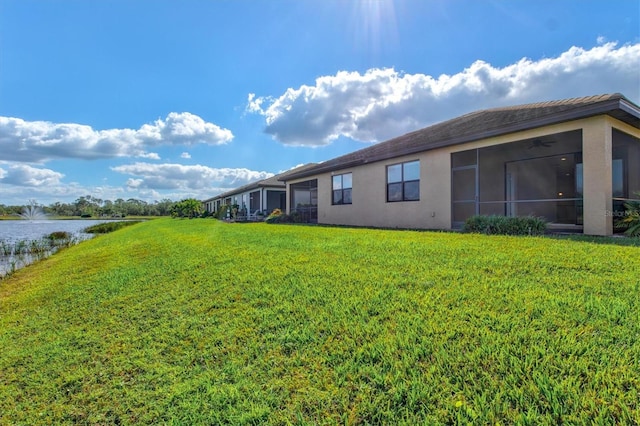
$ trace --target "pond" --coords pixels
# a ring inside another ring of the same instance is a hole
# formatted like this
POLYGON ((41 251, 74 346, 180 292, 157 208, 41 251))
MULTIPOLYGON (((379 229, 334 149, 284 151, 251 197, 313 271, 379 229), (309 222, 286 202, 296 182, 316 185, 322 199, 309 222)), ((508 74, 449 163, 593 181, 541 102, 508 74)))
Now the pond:
MULTIPOLYGON (((20 244, 41 240, 52 233, 61 231, 69 233, 74 241, 81 241, 91 238, 93 235, 82 232, 85 228, 107 221, 100 220, 0 220, 0 245, 4 249, 0 253, 0 278, 6 275, 10 272, 25 266, 42 257, 47 257, 42 255, 36 256, 29 254, 16 255, 15 253, 8 253, 4 252, 5 247, 15 247, 20 244)), ((56 250, 52 249, 47 255, 56 250)))
POLYGON ((33 221, 25 220, 0 220, 0 240, 13 242, 23 240, 34 240, 42 238, 54 232, 61 231, 68 232, 72 234, 80 234, 89 235, 81 232, 86 228, 96 224, 105 222, 105 220, 37 220, 33 221))

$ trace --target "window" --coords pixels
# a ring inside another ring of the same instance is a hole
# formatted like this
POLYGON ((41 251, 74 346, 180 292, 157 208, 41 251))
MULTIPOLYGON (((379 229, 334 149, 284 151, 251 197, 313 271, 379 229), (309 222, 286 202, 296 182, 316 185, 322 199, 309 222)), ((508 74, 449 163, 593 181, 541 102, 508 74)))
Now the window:
POLYGON ((410 201, 415 201, 419 200, 419 190, 420 168, 419 161, 414 161, 387 166, 387 202, 410 201))
POLYGON ((348 204, 352 204, 352 173, 347 173, 345 174, 337 175, 333 176, 332 181, 332 204, 335 205, 348 204))

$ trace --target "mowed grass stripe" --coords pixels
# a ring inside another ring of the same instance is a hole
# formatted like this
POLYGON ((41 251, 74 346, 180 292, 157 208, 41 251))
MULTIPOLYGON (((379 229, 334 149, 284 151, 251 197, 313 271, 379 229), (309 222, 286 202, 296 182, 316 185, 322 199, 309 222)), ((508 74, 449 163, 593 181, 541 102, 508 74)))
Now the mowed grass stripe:
POLYGON ((441 233, 255 224, 227 224, 211 220, 157 220, 138 224, 67 249, 0 282, 0 424, 158 424, 458 424, 556 424, 560 423, 631 424, 640 422, 640 248, 537 238, 522 238, 441 233))

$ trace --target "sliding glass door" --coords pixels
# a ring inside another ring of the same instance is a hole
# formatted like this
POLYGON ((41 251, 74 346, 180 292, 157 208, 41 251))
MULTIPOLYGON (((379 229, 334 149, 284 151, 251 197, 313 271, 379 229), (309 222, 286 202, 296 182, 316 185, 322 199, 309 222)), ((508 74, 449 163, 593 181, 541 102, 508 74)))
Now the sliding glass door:
POLYGON ((562 155, 525 159, 505 163, 506 216, 532 216, 543 217, 551 223, 576 225, 582 222, 581 213, 581 200, 582 165, 579 154, 564 154, 562 155))

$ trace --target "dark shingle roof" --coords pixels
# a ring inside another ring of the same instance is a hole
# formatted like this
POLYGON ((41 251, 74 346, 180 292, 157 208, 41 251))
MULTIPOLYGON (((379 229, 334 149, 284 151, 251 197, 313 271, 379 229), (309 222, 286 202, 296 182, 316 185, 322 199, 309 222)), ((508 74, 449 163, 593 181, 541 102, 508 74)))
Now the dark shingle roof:
POLYGON ((443 147, 470 142, 500 135, 597 115, 608 114, 640 129, 640 108, 620 94, 610 94, 528 104, 524 105, 487 109, 474 112, 415 131, 327 161, 301 171, 296 171, 279 180, 296 179, 330 171, 338 170, 359 165, 443 147))

